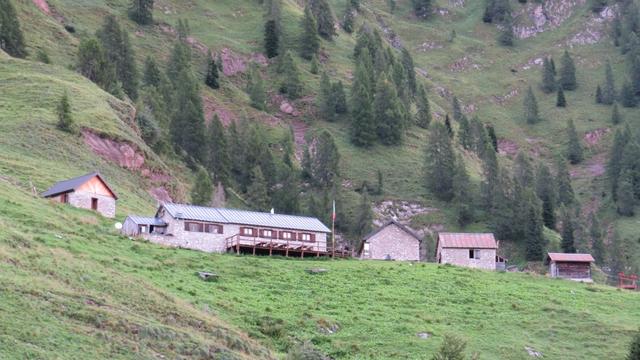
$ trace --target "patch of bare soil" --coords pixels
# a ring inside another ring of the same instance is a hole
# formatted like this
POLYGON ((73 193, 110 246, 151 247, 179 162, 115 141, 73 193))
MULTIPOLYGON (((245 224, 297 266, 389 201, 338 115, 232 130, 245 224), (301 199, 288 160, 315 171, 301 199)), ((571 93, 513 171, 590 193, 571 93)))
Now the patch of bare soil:
POLYGON ((518 88, 514 88, 504 95, 500 96, 496 95, 492 96, 492 101, 496 104, 500 105, 504 105, 506 103, 511 99, 515 97, 519 94, 519 90, 518 88))
POLYGON ((47 15, 51 16, 58 21, 62 23, 65 23, 66 21, 65 17, 45 0, 32 0, 32 1, 41 11, 47 15))
POLYGON ((293 130, 295 147, 296 159, 301 160, 306 144, 306 140, 305 136, 309 128, 308 124, 304 121, 297 119, 293 119, 290 123, 293 130))
POLYGON ((507 139, 498 139, 498 152, 499 154, 508 156, 513 157, 518 153, 519 149, 519 148, 518 144, 511 140, 507 139))
POLYGON ((452 72, 463 72, 469 70, 478 70, 482 69, 482 66, 476 63, 475 64, 467 54, 463 58, 458 59, 448 66, 449 70, 452 72))
POLYGON ((268 59, 262 54, 258 53, 254 53, 249 56, 244 55, 233 52, 230 48, 224 48, 212 56, 219 56, 222 61, 223 72, 225 76, 231 76, 245 72, 248 64, 249 63, 253 62, 262 66, 268 65, 268 59))
POLYGON ((221 106, 216 102, 214 98, 202 94, 203 109, 205 114, 205 118, 208 123, 213 117, 216 113, 224 126, 228 126, 229 124, 237 119, 237 117, 234 113, 227 109, 221 106))
POLYGON ((155 199, 159 202, 172 202, 173 200, 171 196, 165 187, 161 186, 157 187, 153 187, 148 190, 148 193, 155 199))
POLYGON ((599 177, 604 175, 606 171, 606 153, 603 152, 598 154, 578 165, 570 169, 570 174, 571 178, 579 179, 580 178, 594 178, 599 177))
POLYGON ((601 141, 602 137, 609 133, 612 130, 609 128, 599 128, 585 133, 584 138, 583 136, 584 141, 589 147, 593 147, 597 145, 601 141))

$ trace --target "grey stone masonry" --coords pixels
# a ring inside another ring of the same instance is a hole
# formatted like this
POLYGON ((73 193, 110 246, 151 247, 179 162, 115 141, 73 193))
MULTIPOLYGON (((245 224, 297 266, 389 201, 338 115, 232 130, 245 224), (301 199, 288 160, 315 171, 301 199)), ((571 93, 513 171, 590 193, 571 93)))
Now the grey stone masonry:
POLYGON ((408 261, 420 261, 420 241, 414 236, 403 229, 395 223, 391 223, 375 233, 366 240, 360 255, 361 259, 395 260, 408 261))
POLYGON ((116 210, 116 200, 111 197, 98 194, 78 191, 68 193, 68 202, 73 206, 80 208, 88 209, 92 209, 92 199, 97 199, 98 203, 97 211, 104 216, 110 218, 114 218, 116 210))

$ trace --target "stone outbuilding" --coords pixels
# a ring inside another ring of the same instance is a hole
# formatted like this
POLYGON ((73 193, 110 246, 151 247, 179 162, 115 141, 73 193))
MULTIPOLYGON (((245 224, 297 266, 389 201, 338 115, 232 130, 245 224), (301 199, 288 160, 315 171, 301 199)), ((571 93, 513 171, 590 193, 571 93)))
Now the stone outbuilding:
POLYGON ((594 258, 590 254, 570 253, 548 253, 548 254, 544 263, 549 265, 549 273, 551 277, 557 277, 577 281, 592 282, 591 271, 591 263, 595 262, 594 258))
POLYGON ((412 230, 396 221, 392 220, 382 226, 365 237, 359 250, 359 259, 366 259, 389 260, 414 261, 420 261, 420 254, 421 238, 415 234, 412 230))
POLYGON ((128 215, 124 222, 122 229, 122 233, 128 236, 139 236, 145 234, 154 234, 161 235, 165 234, 168 224, 162 220, 154 217, 144 217, 132 215, 128 215))
POLYGON ((94 210, 106 217, 115 218, 117 196, 104 179, 98 172, 93 172, 88 174, 67 180, 61 181, 55 184, 50 188, 41 194, 43 197, 51 199, 57 202, 70 204, 75 207, 94 210))
POLYGON ((496 270, 497 262, 502 259, 497 257, 497 253, 498 245, 492 233, 439 233, 436 248, 436 259, 438 263, 490 270, 496 270))

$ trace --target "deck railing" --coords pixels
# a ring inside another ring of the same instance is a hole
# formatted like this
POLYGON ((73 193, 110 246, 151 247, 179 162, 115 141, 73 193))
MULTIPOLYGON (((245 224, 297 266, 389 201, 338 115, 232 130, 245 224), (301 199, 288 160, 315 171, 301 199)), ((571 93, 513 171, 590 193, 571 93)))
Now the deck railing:
MULTIPOLYGON (((248 248, 252 249, 254 256, 256 249, 269 250, 269 254, 272 255, 274 251, 285 251, 285 256, 289 256, 290 252, 300 253, 301 258, 304 254, 317 256, 324 255, 331 255, 334 253, 332 248, 325 243, 287 239, 267 238, 248 236, 236 234, 225 239, 227 250, 232 250, 239 254, 242 248, 248 248)), ((350 251, 336 249, 335 254, 336 257, 351 257, 350 251)))

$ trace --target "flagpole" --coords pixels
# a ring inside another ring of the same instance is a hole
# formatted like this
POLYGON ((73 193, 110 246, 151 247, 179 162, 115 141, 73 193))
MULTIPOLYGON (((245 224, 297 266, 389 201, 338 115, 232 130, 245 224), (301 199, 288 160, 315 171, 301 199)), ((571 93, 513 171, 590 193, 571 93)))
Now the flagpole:
POLYGON ((336 215, 335 208, 335 200, 333 200, 332 223, 332 259, 335 259, 335 219, 336 215))

